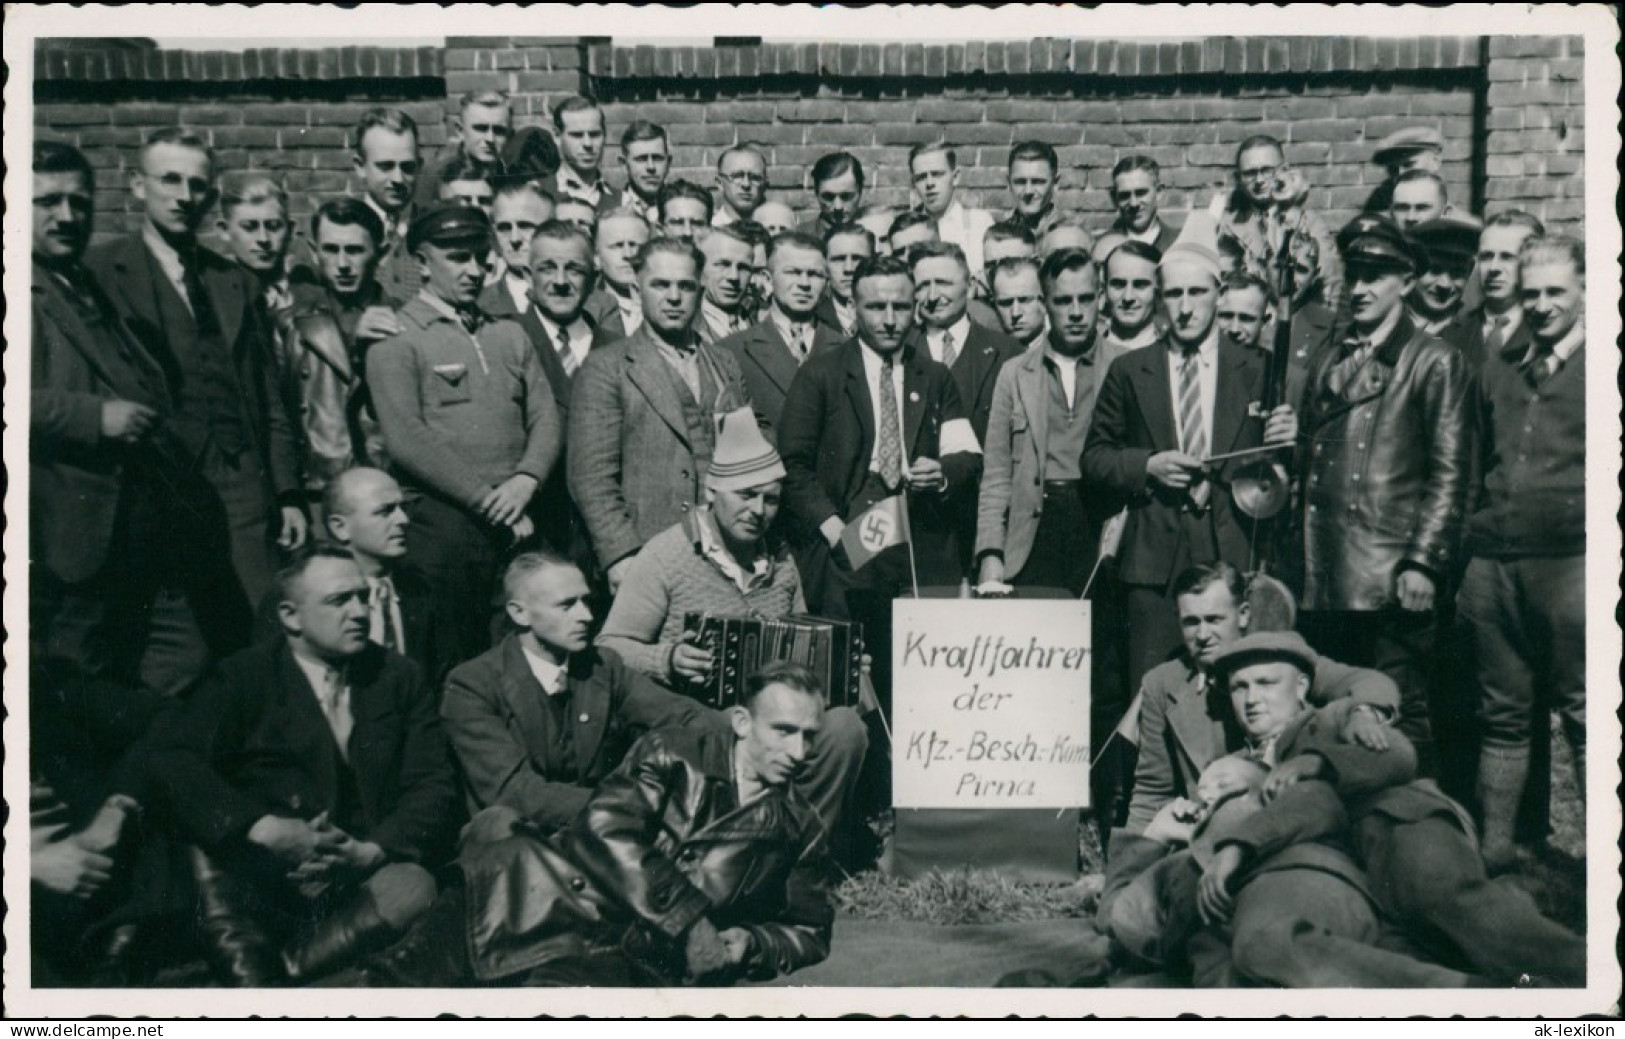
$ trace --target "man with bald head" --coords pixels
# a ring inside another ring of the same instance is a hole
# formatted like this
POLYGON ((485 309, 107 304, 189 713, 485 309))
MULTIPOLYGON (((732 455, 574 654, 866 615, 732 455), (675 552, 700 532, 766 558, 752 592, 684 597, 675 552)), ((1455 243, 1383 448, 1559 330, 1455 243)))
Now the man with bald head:
POLYGON ((415 661, 432 684, 437 686, 451 668, 476 652, 475 647, 456 644, 454 626, 446 624, 443 609, 424 576, 408 562, 406 530, 410 523, 399 484, 387 472, 370 467, 350 468, 329 481, 322 496, 328 540, 347 549, 369 584, 369 640, 415 661))
POLYGON ((1153 348, 1133 351, 1113 362, 1101 388, 1083 456, 1083 478, 1093 494, 1115 499, 1129 508, 1119 553, 1119 579, 1125 587, 1129 642, 1129 687, 1180 645, 1180 632, 1171 592, 1173 579, 1187 567, 1221 560, 1246 570, 1250 552, 1248 535, 1224 486, 1235 461, 1209 469, 1206 458, 1268 443, 1292 444, 1297 435, 1297 421, 1291 406, 1281 405, 1266 417, 1252 415, 1247 403, 1262 399, 1265 371, 1262 357, 1254 351, 1222 346, 1215 315, 1221 283, 1217 251, 1191 240, 1172 245, 1159 266, 1161 303, 1169 328, 1153 348))
POLYGON ((776 237, 795 228, 794 211, 785 203, 775 200, 770 200, 762 203, 756 210, 752 218, 766 230, 770 236, 776 237))

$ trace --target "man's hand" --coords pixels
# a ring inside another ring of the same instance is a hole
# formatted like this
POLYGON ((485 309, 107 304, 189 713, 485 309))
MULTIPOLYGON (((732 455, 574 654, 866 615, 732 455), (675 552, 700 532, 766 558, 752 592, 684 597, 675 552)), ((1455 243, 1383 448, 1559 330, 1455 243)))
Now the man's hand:
POLYGON ((1432 610, 1434 605, 1436 589, 1434 581, 1426 573, 1414 568, 1405 568, 1399 572, 1396 583, 1396 591, 1400 606, 1407 611, 1419 612, 1432 610))
POLYGON ((742 965, 748 956, 753 942, 751 933, 742 928, 730 928, 720 932, 719 937, 727 953, 729 965, 734 966, 742 965))
POLYGON ((104 439, 130 443, 137 443, 150 431, 157 418, 157 412, 149 407, 135 402, 118 399, 111 399, 102 401, 100 411, 100 432, 104 439))
POLYGON ((728 953, 716 928, 706 918, 700 917, 688 932, 685 948, 685 957, 689 976, 694 979, 702 979, 730 965, 728 953))
POLYGON ((928 458, 919 458, 914 461, 905 476, 905 482, 913 489, 923 491, 944 491, 947 485, 946 478, 940 461, 928 458))
POLYGON ((714 654, 698 644, 699 635, 695 632, 684 632, 680 640, 673 647, 670 664, 671 675, 695 682, 704 682, 715 662, 714 654))
POLYGON ((535 531, 534 521, 527 515, 521 514, 515 522, 508 526, 515 544, 521 543, 534 535, 535 531))
POLYGON ((33 881, 56 893, 84 900, 91 898, 110 880, 113 861, 110 857, 87 849, 71 839, 48 843, 31 854, 31 875, 33 881))
POLYGON ((1162 806, 1141 835, 1147 839, 1166 844, 1189 843, 1194 833, 1195 803, 1184 799, 1177 799, 1162 806))
POLYGON ((308 521, 303 511, 295 506, 282 506, 280 510, 281 526, 277 542, 280 547, 288 551, 296 551, 305 545, 308 535, 308 521))
POLYGON ((1345 720, 1341 734, 1343 739, 1372 751, 1381 752, 1387 751, 1390 747, 1386 725, 1373 709, 1367 707, 1352 709, 1345 720))
POLYGON ((1288 788, 1302 781, 1319 777, 1323 772, 1324 760, 1317 754, 1302 754, 1276 766, 1265 780, 1260 792, 1262 801, 1267 804, 1272 801, 1288 788))
POLYGON ((537 487, 537 479, 527 474, 515 474, 485 495, 479 506, 480 514, 489 522, 499 525, 514 525, 530 501, 537 487))
POLYGON ((845 523, 837 516, 832 515, 820 525, 819 530, 831 549, 837 548, 845 528, 845 523))
POLYGON ((1229 919, 1234 907, 1234 896, 1230 889, 1232 879, 1242 863, 1242 847, 1229 843, 1218 850, 1210 861, 1201 878, 1198 893, 1198 907, 1202 919, 1210 925, 1219 924, 1229 919))
POLYGON ((1291 444, 1295 442, 1298 434, 1298 421, 1292 406, 1282 403, 1272 410, 1267 417, 1263 439, 1266 444, 1291 444))
POLYGON ((115 798, 110 798, 98 811, 91 821, 80 831, 70 839, 86 850, 98 853, 108 853, 119 843, 128 815, 126 808, 115 798))
POLYGON ((363 875, 368 874, 385 863, 387 855, 380 846, 372 842, 359 840, 345 831, 326 822, 324 816, 323 825, 317 831, 318 842, 313 857, 314 862, 327 864, 329 868, 338 871, 348 871, 363 875))
POLYGON ((355 331, 354 338, 358 340, 377 340, 400 334, 404 329, 397 314, 386 306, 372 306, 365 309, 358 320, 355 331))
MULTIPOLYGON (((319 838, 316 826, 304 820, 267 815, 255 822, 248 833, 247 838, 250 842, 264 848, 279 859, 290 864, 299 864, 310 858, 316 849, 319 838)), ((325 824, 325 812, 323 817, 318 817, 319 821, 325 824)))
POLYGON ((634 557, 629 555, 609 567, 606 575, 611 595, 617 594, 629 571, 634 557))
POLYGON ((1171 490, 1183 490, 1191 485, 1196 475, 1202 468, 1202 463, 1198 459, 1177 450, 1171 450, 1158 453, 1149 457, 1146 464, 1146 470, 1148 478, 1171 490))

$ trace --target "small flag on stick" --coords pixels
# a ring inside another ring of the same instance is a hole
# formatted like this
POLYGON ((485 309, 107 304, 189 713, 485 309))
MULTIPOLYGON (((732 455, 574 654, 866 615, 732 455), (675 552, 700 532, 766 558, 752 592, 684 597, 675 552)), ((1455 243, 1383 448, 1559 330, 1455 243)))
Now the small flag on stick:
POLYGON ((902 497, 894 494, 877 502, 846 525, 840 540, 853 570, 861 568, 886 549, 910 541, 902 497))

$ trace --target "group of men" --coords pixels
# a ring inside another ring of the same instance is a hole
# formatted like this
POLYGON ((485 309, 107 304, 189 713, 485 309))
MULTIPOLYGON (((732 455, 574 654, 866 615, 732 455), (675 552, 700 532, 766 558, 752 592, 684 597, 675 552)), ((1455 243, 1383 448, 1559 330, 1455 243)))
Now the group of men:
MULTIPOLYGON (((1450 209, 1431 131, 1397 134, 1377 157, 1393 174, 1368 213, 1332 235, 1276 139, 1254 136, 1237 149, 1235 190, 1175 231, 1163 218, 1158 164, 1129 153, 1110 172, 1116 220, 1105 229, 1055 207, 1060 161, 1041 141, 1011 149, 1007 214, 967 206, 954 149, 923 143, 906 156, 915 209, 866 205, 864 166, 839 151, 808 171, 818 211, 803 220, 767 194, 767 153, 745 142, 721 152, 715 190, 673 178, 666 131, 640 119, 621 132, 622 190, 604 176, 605 111, 581 96, 555 105, 551 128, 515 128, 505 95, 479 91, 461 99, 452 146, 431 164, 404 112, 368 110, 353 133, 360 196, 324 199, 304 230, 269 172, 218 173, 205 139, 181 127, 152 134, 130 176, 142 228, 91 248, 95 172, 72 146, 34 146, 29 638, 49 707, 127 689, 143 720, 94 753, 69 726, 59 755, 35 747, 35 920, 76 920, 35 945, 38 970, 124 979, 150 959, 152 889, 195 891, 199 935, 218 980, 240 986, 303 983, 368 959, 371 983, 682 983, 773 976, 827 954, 829 854, 858 863, 889 701, 890 602, 919 588, 1059 589, 1096 600, 1095 729, 1103 739, 1138 693, 1144 736, 1132 791, 1097 785, 1107 824, 1121 804, 1133 832, 1189 747, 1178 718, 1209 689, 1189 573, 1268 564, 1294 587, 1302 630, 1320 651, 1389 677, 1394 695, 1361 701, 1370 742, 1402 741, 1452 795, 1477 802, 1490 871, 1516 865, 1513 821, 1529 775, 1531 738, 1554 708, 1584 766, 1584 262, 1582 245, 1515 211, 1479 223, 1450 209), (767 667, 724 712, 688 696, 718 661, 683 625, 687 613, 861 620, 870 638, 877 711, 825 707, 818 678, 797 667, 767 667), (1447 710, 1437 674, 1454 630, 1470 631, 1482 695, 1477 717, 1447 710), (847 527, 898 501, 908 536, 869 559, 847 527), (1249 507, 1241 489, 1259 468, 1291 491, 1283 519, 1249 507), (200 240, 213 213, 224 251, 200 240)), ((1187 786, 1246 721, 1233 716, 1193 758, 1187 786)), ((1204 906, 1226 903, 1235 868, 1204 906)))

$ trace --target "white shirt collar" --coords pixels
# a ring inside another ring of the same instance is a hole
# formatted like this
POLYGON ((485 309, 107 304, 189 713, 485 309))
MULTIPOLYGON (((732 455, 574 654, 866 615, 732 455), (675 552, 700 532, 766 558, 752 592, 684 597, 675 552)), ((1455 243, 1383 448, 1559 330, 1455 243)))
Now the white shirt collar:
POLYGON ((410 205, 403 207, 399 213, 393 216, 388 213, 369 195, 363 195, 363 200, 374 212, 380 218, 386 233, 386 239, 404 238, 410 222, 410 205))
POLYGON ((944 331, 952 334, 956 356, 964 352, 971 324, 967 312, 953 325, 946 329, 937 329, 927 332, 926 337, 933 359, 941 361, 943 352, 942 344, 944 331))
MULTIPOLYGON (((1215 364, 1219 347, 1219 336, 1216 325, 1196 351, 1196 355, 1199 366, 1205 369, 1211 368, 1215 364)), ((1168 347, 1172 361, 1176 367, 1183 356, 1183 349, 1171 336, 1168 340, 1168 347)))
POLYGON ((1127 237, 1145 244, 1155 244, 1162 232, 1162 226, 1159 219, 1154 219, 1146 231, 1137 233, 1131 231, 1127 233, 1127 237))
POLYGON ((747 593, 764 582, 770 576, 773 560, 766 551, 758 551, 750 572, 746 571, 724 544, 720 532, 716 527, 715 518, 709 507, 703 507, 696 511, 696 533, 701 554, 720 570, 740 591, 747 593))
POLYGON ((603 182, 601 175, 589 182, 578 174, 569 164, 562 164, 557 174, 557 186, 562 193, 587 201, 596 206, 602 195, 603 182))
POLYGON ((539 649, 535 644, 533 636, 527 635, 520 636, 520 645, 527 664, 546 696, 560 695, 568 690, 562 679, 568 668, 568 657, 561 663, 554 663, 543 656, 539 649))
MULTIPOLYGON (((1572 355, 1583 344, 1585 336, 1585 329, 1583 320, 1576 322, 1569 332, 1551 348, 1551 356, 1562 362, 1566 362, 1572 355)), ((1530 349, 1531 358, 1538 349, 1533 343, 1530 349)))

